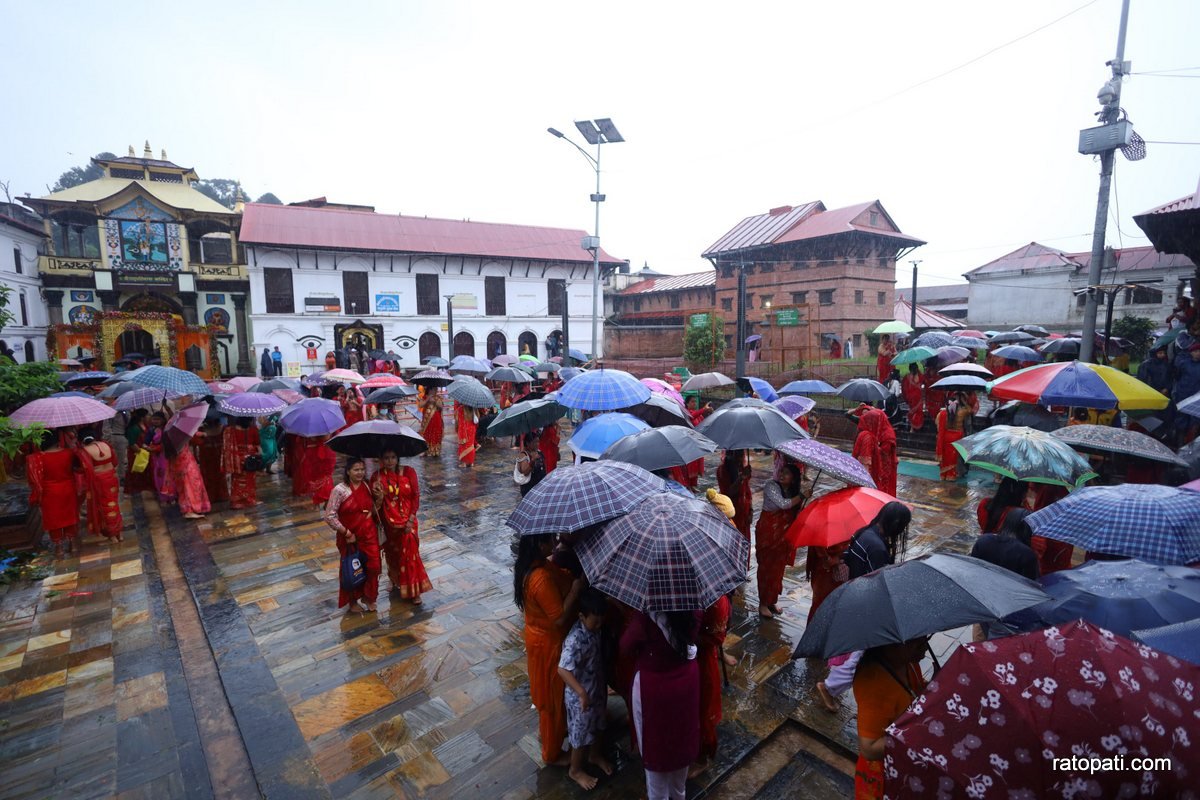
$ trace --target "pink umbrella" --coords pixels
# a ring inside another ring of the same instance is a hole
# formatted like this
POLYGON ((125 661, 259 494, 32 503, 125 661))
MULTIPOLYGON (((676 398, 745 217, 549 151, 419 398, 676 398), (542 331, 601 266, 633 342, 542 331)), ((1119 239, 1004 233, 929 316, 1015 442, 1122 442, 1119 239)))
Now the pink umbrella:
POLYGON ((247 390, 241 389, 236 385, 231 382, 225 381, 211 381, 206 385, 217 394, 233 394, 247 390))
POLYGON ((519 359, 508 354, 500 354, 491 359, 493 365, 502 366, 518 363, 519 359))
POLYGON ((163 431, 163 438, 168 454, 175 455, 182 451, 201 427, 209 410, 208 404, 204 402, 198 402, 177 411, 165 425, 163 431))
POLYGON ((365 380, 361 374, 348 369, 334 369, 322 373, 321 377, 328 381, 333 381, 351 384, 362 384, 365 380))
POLYGON ((52 397, 35 400, 26 404, 12 413, 9 418, 16 425, 27 425, 39 423, 48 428, 72 427, 101 421, 115 416, 116 410, 94 399, 78 397, 52 397))
POLYGON ((256 385, 261 382, 259 379, 252 377, 239 376, 239 377, 230 378, 226 383, 235 387, 234 392, 248 392, 256 385))
POLYGON ((369 377, 366 381, 361 384, 361 387, 366 389, 375 388, 380 388, 394 386, 403 386, 407 385, 405 381, 398 376, 387 373, 378 373, 369 377))
POLYGON ((680 407, 686 407, 685 402, 681 394, 675 388, 665 381, 657 378, 644 378, 640 381, 650 389, 652 393, 663 395, 672 399, 679 403, 680 407))
POLYGON ((1200 492, 1200 478, 1184 484, 1179 488, 1200 492))
POLYGON ((273 394, 286 402, 290 406, 300 401, 304 396, 299 391, 283 389, 284 390, 273 390, 272 393, 273 394))

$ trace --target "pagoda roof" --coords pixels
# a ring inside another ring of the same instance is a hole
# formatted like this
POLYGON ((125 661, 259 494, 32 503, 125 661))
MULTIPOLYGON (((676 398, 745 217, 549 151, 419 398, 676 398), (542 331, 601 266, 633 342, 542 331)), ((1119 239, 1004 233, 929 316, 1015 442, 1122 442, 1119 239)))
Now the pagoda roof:
POLYGON ((161 203, 175 209, 207 214, 234 215, 233 211, 218 203, 191 186, 181 183, 151 181, 122 178, 103 177, 38 198, 20 198, 22 202, 45 214, 47 208, 77 205, 94 205, 105 201, 135 187, 161 203))

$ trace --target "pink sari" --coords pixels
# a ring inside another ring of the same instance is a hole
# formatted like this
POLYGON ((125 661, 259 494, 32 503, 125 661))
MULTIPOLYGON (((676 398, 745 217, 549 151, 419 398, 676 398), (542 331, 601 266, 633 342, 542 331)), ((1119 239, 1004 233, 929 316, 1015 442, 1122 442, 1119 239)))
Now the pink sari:
POLYGON ((183 514, 208 514, 211 510, 211 503, 197 462, 190 447, 185 447, 175 458, 171 459, 171 471, 177 491, 177 498, 180 510, 183 514))

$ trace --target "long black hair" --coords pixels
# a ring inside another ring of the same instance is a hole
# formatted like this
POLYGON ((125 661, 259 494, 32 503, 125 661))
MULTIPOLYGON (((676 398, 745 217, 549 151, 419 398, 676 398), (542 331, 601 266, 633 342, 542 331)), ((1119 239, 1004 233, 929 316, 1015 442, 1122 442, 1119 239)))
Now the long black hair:
POLYGON ((1027 546, 1031 546, 1032 531, 1026 519, 1031 512, 1023 508, 1013 508, 1005 518, 1003 526, 999 532, 1003 536, 1010 536, 1027 546))
POLYGON ((790 489, 784 487, 780 484, 781 491, 786 498, 794 498, 799 495, 802 489, 802 480, 799 468, 795 464, 787 463, 782 466, 780 473, 788 472, 792 477, 792 481, 790 489))
POLYGON ((514 603, 518 609, 524 611, 524 587, 527 575, 535 563, 544 558, 542 550, 544 545, 553 539, 552 533, 534 535, 520 536, 514 568, 514 603))
POLYGON ((884 505, 870 523, 855 534, 855 536, 871 527, 878 532, 888 550, 893 563, 903 559, 907 544, 908 532, 908 527, 912 517, 910 509, 904 504, 898 501, 893 501, 884 505))
POLYGON ((995 495, 989 502, 987 519, 985 520, 987 532, 995 532, 999 530, 1004 513, 1008 509, 1021 506, 1028 490, 1028 483, 1008 477, 1004 477, 1001 481, 995 495))
POLYGON ((669 643, 681 660, 687 660, 689 646, 695 644, 695 637, 697 626, 694 612, 688 611, 673 611, 665 613, 669 643))

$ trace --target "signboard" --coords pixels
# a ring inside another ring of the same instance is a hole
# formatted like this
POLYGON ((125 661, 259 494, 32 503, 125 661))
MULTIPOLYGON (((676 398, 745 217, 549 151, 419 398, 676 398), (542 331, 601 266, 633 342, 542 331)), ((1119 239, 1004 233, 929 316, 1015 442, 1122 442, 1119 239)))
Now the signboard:
POLYGON ((478 312, 478 300, 477 295, 470 293, 457 293, 452 296, 453 309, 456 314, 463 313, 470 314, 474 314, 478 312))
POLYGON ((341 309, 340 298, 333 296, 326 297, 304 297, 304 311, 307 313, 340 313, 341 309))
POLYGON ((176 285, 176 275, 172 272, 145 272, 119 271, 114 275, 117 289, 130 288, 137 290, 153 287, 165 289, 174 289, 176 285))
POLYGON ((286 376, 293 378, 301 378, 301 366, 299 362, 294 362, 290 361, 285 363, 284 370, 286 376))
POLYGON ((399 293, 376 293, 375 300, 376 313, 399 313, 399 293))
POLYGON ((785 309, 775 312, 775 318, 776 324, 780 326, 796 326, 800 324, 800 317, 798 309, 785 309))
POLYGON ((318 351, 316 347, 306 347, 306 358, 310 361, 316 361, 318 357, 318 351))
POLYGON ((706 327, 709 325, 709 314, 705 313, 697 313, 689 316, 689 327, 699 328, 706 327))

